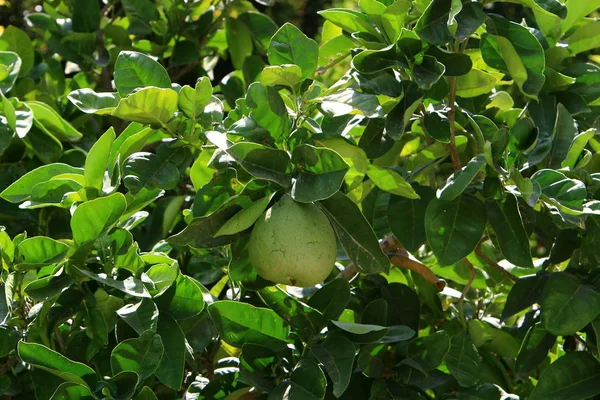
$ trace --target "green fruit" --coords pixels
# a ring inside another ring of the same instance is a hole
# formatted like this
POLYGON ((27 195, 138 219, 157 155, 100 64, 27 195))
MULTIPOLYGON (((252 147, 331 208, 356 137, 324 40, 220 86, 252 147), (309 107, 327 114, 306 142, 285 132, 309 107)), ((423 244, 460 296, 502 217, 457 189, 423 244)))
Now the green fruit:
POLYGON ((260 276, 272 282, 303 287, 308 287, 320 283, 327 278, 335 264, 337 249, 335 234, 325 214, 315 205, 295 202, 289 195, 284 195, 281 200, 263 214, 254 226, 249 243, 249 252, 250 260, 260 276))

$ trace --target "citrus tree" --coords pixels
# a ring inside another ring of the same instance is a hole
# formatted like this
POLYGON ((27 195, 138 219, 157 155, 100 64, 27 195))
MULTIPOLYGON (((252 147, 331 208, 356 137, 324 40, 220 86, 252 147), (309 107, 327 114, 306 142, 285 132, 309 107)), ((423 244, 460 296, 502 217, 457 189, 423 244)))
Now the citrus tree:
POLYGON ((599 0, 513 0, 509 1, 431 0, 290 1, 193 0, 20 0, 0 2, 4 25, 0 39, 0 350, 0 391, 8 399, 474 399, 580 400, 600 396, 600 140, 597 136, 600 99, 600 23, 596 18, 599 0))

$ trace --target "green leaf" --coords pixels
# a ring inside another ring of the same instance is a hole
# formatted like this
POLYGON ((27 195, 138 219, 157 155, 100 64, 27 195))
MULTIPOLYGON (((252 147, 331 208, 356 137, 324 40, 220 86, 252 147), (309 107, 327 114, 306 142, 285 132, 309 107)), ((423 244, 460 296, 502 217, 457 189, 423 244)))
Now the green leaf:
POLYGON ((133 400, 158 400, 157 396, 154 393, 148 386, 144 386, 142 390, 134 397, 133 396, 133 400))
POLYGON ((74 174, 83 175, 83 169, 70 166, 66 164, 56 163, 39 167, 28 172, 5 189, 0 195, 6 200, 13 203, 19 203, 29 199, 33 189, 37 184, 48 181, 54 177, 63 174, 74 174))
POLYGON ((243 344, 248 343, 256 344, 275 349, 281 349, 286 346, 289 329, 287 325, 276 313, 269 309, 255 307, 249 304, 231 301, 218 301, 208 306, 209 313, 217 328, 222 339, 229 344, 236 347, 242 347, 243 344))
POLYGON ((452 337, 450 343, 450 348, 445 358, 448 369, 462 387, 469 387, 475 385, 480 379, 480 362, 479 355, 476 348, 466 333, 462 333, 452 337))
POLYGON ((134 153, 126 159, 123 165, 123 182, 132 194, 136 194, 144 190, 150 190, 158 188, 165 190, 170 190, 175 188, 179 182, 180 174, 176 164, 183 156, 185 152, 183 148, 176 148, 158 152, 158 154, 143 152, 134 153))
POLYGON ((72 142, 77 141, 83 137, 82 133, 75 129, 69 122, 65 120, 51 107, 44 103, 36 101, 29 101, 25 103, 33 113, 36 122, 40 123, 46 130, 58 139, 62 141, 70 141, 72 142))
POLYGON ((370 74, 391 68, 407 68, 408 66, 406 58, 403 54, 397 52, 395 45, 391 45, 380 50, 366 50, 361 52, 354 57, 352 61, 352 66, 358 71, 365 74, 370 74))
POLYGON ((297 201, 307 203, 326 199, 330 197, 339 190, 349 169, 348 165, 340 155, 334 151, 326 148, 316 147, 307 144, 303 144, 294 148, 292 155, 292 163, 294 163, 297 169, 293 183, 291 192, 291 196, 297 201))
POLYGON ((309 299, 307 303, 310 307, 314 308, 320 311, 323 316, 321 326, 325 326, 328 321, 336 319, 340 316, 350 301, 351 296, 349 283, 346 279, 340 278, 342 279, 336 279, 328 283, 319 289, 309 299))
POLYGON ((448 201, 452 201, 462 194, 476 177, 486 164, 486 162, 484 154, 479 154, 472 159, 471 159, 467 165, 460 170, 452 174, 447 180, 445 186, 437 190, 437 197, 441 200, 448 201))
POLYGON ((207 133, 208 139, 230 155, 249 173, 256 178, 269 180, 277 183, 284 187, 290 187, 291 183, 291 163, 290 157, 286 151, 270 148, 256 143, 246 142, 239 142, 230 147, 222 147, 221 142, 221 135, 215 131, 214 134, 207 133))
POLYGON ((124 321, 140 335, 144 332, 148 330, 155 332, 158 320, 158 309, 153 301, 147 298, 146 298, 135 304, 128 304, 117 311, 118 316, 124 321))
POLYGON ((20 334, 13 328, 6 327, 5 325, 0 328, 0 356, 5 357, 9 355, 9 353, 15 349, 18 343, 20 338, 20 334))
POLYGON ((41 302, 51 299, 65 291, 73 284, 73 279, 64 273, 64 268, 60 268, 57 272, 52 275, 30 282, 24 289, 25 294, 35 300, 41 302))
POLYGON ((537 384, 530 396, 530 400, 581 400, 591 398, 600 393, 600 388, 597 384, 600 374, 600 364, 590 353, 575 351, 569 352, 559 358, 543 371, 537 384))
POLYGON ((250 115, 259 125, 268 130, 272 137, 276 139, 289 133, 290 127, 290 121, 287 110, 282 98, 275 88, 269 86, 265 86, 258 82, 254 82, 248 88, 247 99, 247 106, 252 110, 250 115))
POLYGON ((458 76, 456 84, 457 90, 456 94, 461 97, 466 98, 473 98, 491 92, 499 80, 494 76, 481 70, 473 68, 466 75, 458 76))
POLYGON ((19 243, 17 247, 20 255, 24 258, 24 262, 28 264, 36 264, 53 263, 61 261, 63 257, 69 249, 68 245, 48 237, 40 236, 29 238, 19 243))
POLYGON ((580 156, 584 150, 588 142, 595 136, 596 130, 594 129, 590 129, 586 131, 578 134, 573 138, 573 139, 565 158, 561 163, 561 167, 567 167, 574 168, 580 156))
POLYGON ((120 100, 118 93, 97 93, 91 89, 87 88, 72 91, 67 97, 75 106, 85 113, 102 115, 107 114, 111 114, 118 105, 120 100))
POLYGON ((73 238, 76 244, 80 246, 88 242, 96 240, 102 234, 106 232, 117 223, 122 214, 125 212, 127 205, 125 196, 120 193, 115 193, 111 195, 86 202, 78 206, 71 219, 71 229, 73 233, 73 238))
POLYGON ((445 143, 450 143, 450 124, 448 118, 444 115, 438 112, 430 112, 425 115, 423 119, 424 127, 427 133, 436 140, 445 143))
POLYGON ((205 108, 211 101, 213 89, 210 80, 206 77, 201 77, 196 84, 194 89, 189 86, 183 86, 179 92, 178 97, 178 107, 190 118, 200 118, 205 108))
POLYGON ((140 381, 139 375, 137 373, 129 371, 123 371, 109 378, 106 378, 102 384, 104 386, 104 390, 112 399, 131 399, 140 381))
POLYGON ((430 202, 425 215, 425 230, 430 245, 440 265, 453 265, 471 253, 480 240, 485 228, 486 221, 485 206, 476 198, 465 194, 451 201, 434 199, 430 202))
POLYGON ((391 328, 375 325, 351 323, 339 321, 331 321, 332 325, 340 329, 342 334, 349 338, 352 341, 356 343, 372 343, 377 342, 384 338, 391 328))
POLYGON ((158 88, 171 89, 171 82, 168 73, 162 65, 145 54, 133 51, 122 51, 118 56, 115 65, 114 79, 115 85, 121 97, 125 97, 131 93, 136 89, 151 86, 158 88))
POLYGON ((217 237, 223 235, 232 235, 250 228, 258 219, 267 208, 275 193, 274 193, 258 200, 248 207, 243 209, 226 222, 217 232, 214 236, 217 237))
POLYGON ((63 382, 54 392, 50 400, 93 400, 95 399, 89 387, 84 386, 76 383, 70 382, 63 382))
POLYGON ((340 8, 330 8, 330 9, 319 11, 319 14, 327 20, 340 27, 350 34, 357 32, 363 32, 368 33, 378 38, 379 35, 375 27, 371 22, 368 16, 353 10, 340 8))
POLYGON ((537 102, 531 102, 528 110, 531 117, 530 124, 538 128, 539 132, 535 147, 530 153, 528 159, 529 163, 533 165, 537 164, 543 160, 550 152, 552 148, 552 141, 554 136, 557 116, 557 111, 556 100, 554 96, 542 95, 537 102))
POLYGON ((232 217, 246 207, 252 204, 252 199, 247 196, 237 196, 232 198, 220 208, 208 216, 195 218, 190 223, 182 232, 168 238, 167 241, 172 244, 178 246, 190 246, 196 248, 210 248, 217 247, 232 243, 239 236, 235 235, 223 235, 216 237, 214 236, 222 226, 232 217))
POLYGON ((309 38, 295 26, 289 23, 285 23, 272 37, 267 53, 270 65, 294 64, 300 67, 302 71, 302 78, 312 78, 316 70, 318 63, 319 48, 317 43, 313 40, 309 38))
POLYGON ((415 361, 426 371, 434 370, 440 366, 450 349, 450 338, 444 331, 439 331, 432 334, 414 339, 409 343, 407 353, 409 358, 415 361))
POLYGON ((415 191, 411 185, 399 173, 392 169, 388 169, 376 166, 377 165, 369 164, 366 173, 376 186, 380 189, 398 196, 402 196, 411 199, 419 199, 419 195, 415 191))
POLYGON ((586 195, 586 188, 582 181, 567 178, 563 173, 555 170, 543 169, 532 175, 531 179, 540 185, 543 196, 557 206, 562 206, 574 210, 582 210, 586 195))
POLYGON ((525 268, 532 268, 534 267, 531 255, 529 240, 523 224, 516 197, 512 193, 508 193, 503 201, 498 201, 490 199, 486 200, 486 212, 488 220, 496 234, 500 249, 507 260, 516 265, 525 268))
POLYGON ((35 63, 35 59, 34 48, 28 34, 14 25, 8 24, 0 37, 0 51, 15 52, 21 60, 20 76, 26 76, 32 69, 35 63))
POLYGON ((436 58, 428 55, 424 55, 421 62, 414 65, 412 70, 414 79, 421 90, 429 90, 441 79, 445 72, 445 66, 436 60, 436 58))
POLYGON ((270 286, 262 289, 258 291, 258 295, 267 306, 274 311, 290 325, 295 330, 302 340, 308 342, 316 334, 318 334, 321 328, 319 324, 324 316, 319 311, 295 299, 277 286, 270 286))
POLYGON ((462 76, 467 74, 472 69, 473 63, 472 59, 467 54, 458 52, 450 52, 435 46, 431 46, 426 53, 433 57, 445 67, 444 76, 462 76))
POLYGON ((502 17, 491 14, 486 23, 487 33, 482 36, 481 49, 483 58, 488 65, 501 71, 509 73, 515 81, 522 93, 526 96, 536 100, 545 80, 544 74, 545 60, 543 48, 534 35, 525 27, 507 20, 502 17))
POLYGON ((357 91, 353 89, 346 89, 341 91, 328 95, 323 98, 320 106, 324 113, 332 117, 336 117, 351 114, 361 114, 368 118, 379 118, 383 116, 382 112, 382 108, 376 96, 371 94, 363 93, 357 91))
POLYGON ((113 375, 117 374, 123 371, 131 371, 136 372, 141 380, 148 378, 155 372, 162 357, 164 348, 160 335, 156 334, 152 331, 148 330, 141 334, 139 338, 128 339, 121 342, 112 350, 110 360, 111 368, 113 375))
POLYGON ((241 20, 232 18, 226 18, 225 23, 225 28, 227 44, 228 49, 234 68, 238 70, 242 69, 246 57, 251 56, 253 52, 253 43, 250 31, 246 25, 241 20))
POLYGON ((30 364, 35 367, 42 369, 66 381, 79 384, 89 388, 95 387, 98 378, 94 370, 83 363, 75 362, 52 350, 42 345, 34 343, 27 343, 20 341, 17 347, 19 358, 24 362, 30 364))
POLYGON ((163 356, 155 372, 156 377, 166 386, 176 391, 180 390, 183 382, 185 366, 186 343, 184 334, 176 320, 167 314, 161 314, 158 320, 157 333, 160 335, 164 348, 163 356))
POLYGON ((391 196, 388 204, 387 211, 388 224, 393 234, 408 251, 412 253, 416 252, 423 244, 426 240, 425 221, 425 213, 430 201, 435 197, 435 192, 430 187, 424 186, 417 186, 413 188, 419 197, 418 199, 412 199, 402 196, 391 196))
POLYGON ((386 121, 386 133, 395 140, 398 140, 404 132, 413 114, 418 106, 422 101, 423 95, 417 88, 417 86, 412 82, 403 82, 404 94, 400 101, 388 114, 386 121))
POLYGON ((138 279, 131 276, 123 280, 118 280, 107 277, 105 273, 97 274, 86 270, 80 269, 79 272, 91 279, 103 284, 121 291, 122 292, 135 297, 150 298, 150 294, 142 282, 138 279))
POLYGON ((285 392, 289 394, 289 398, 300 398, 308 400, 319 399, 325 399, 325 390, 327 383, 325 376, 318 364, 311 360, 307 359, 303 359, 295 367, 290 376, 290 388, 285 392))
POLYGON ((277 24, 265 14, 258 12, 248 11, 238 15, 238 20, 242 21, 246 25, 260 52, 264 54, 267 50, 272 37, 278 30, 277 24))
POLYGON ((502 320, 506 320, 521 311, 541 301, 544 287, 549 277, 548 274, 539 274, 537 275, 522 277, 514 284, 509 293, 502 314, 502 320))
POLYGON ((559 168, 566 157, 571 144, 578 132, 577 126, 574 119, 568 111, 562 104, 558 104, 557 109, 557 116, 554 137, 552 141, 552 149, 549 156, 550 160, 549 166, 552 168, 559 168))
POLYGON ((107 171, 111 147, 116 137, 115 130, 111 127, 96 141, 88 153, 85 163, 84 174, 87 188, 88 187, 96 189, 99 194, 102 190, 106 171, 107 171))
POLYGON ((564 336, 576 333, 582 329, 600 314, 600 296, 591 285, 586 284, 582 284, 578 278, 566 272, 558 272, 552 274, 549 279, 544 288, 541 304, 542 308, 542 320, 546 329, 551 333, 558 336, 564 336))
POLYGON ((15 83, 20 71, 22 63, 21 60, 17 54, 13 52, 0 51, 0 91, 4 94, 10 91, 15 83))
POLYGON ((282 85, 294 90, 302 80, 302 70, 297 65, 289 64, 285 64, 280 66, 269 66, 264 68, 260 76, 260 83, 266 86, 282 85))
MULTIPOLYGON (((449 28, 456 15, 462 7, 462 4, 458 3, 458 9, 455 8, 456 2, 449 0, 433 0, 418 20, 414 30, 422 39, 431 44, 438 45, 443 45, 449 42, 454 38, 449 28)), ((456 25, 455 20, 453 25, 456 25)))
POLYGON ((94 32, 99 28, 101 19, 100 8, 99 3, 94 0, 81 0, 72 4, 72 23, 73 31, 78 32, 94 32))
MULTIPOLYGON (((198 284, 190 278, 180 273, 172 286, 155 300, 158 307, 162 314, 165 312, 171 315, 174 319, 180 320, 193 317, 199 314, 204 308, 204 302, 202 290, 198 284)), ((175 268, 171 266, 170 268, 175 268)))
POLYGON ((342 336, 328 336, 325 340, 319 344, 311 346, 311 352, 323 366, 325 370, 331 379, 333 384, 333 394, 339 398, 346 390, 350 382, 353 369, 353 364, 356 350, 351 341, 342 336))
POLYGON ((126 97, 121 99, 111 115, 125 120, 139 122, 145 124, 153 124, 165 127, 177 109, 177 103, 178 97, 177 92, 171 89, 164 89, 153 87, 146 87, 130 94, 126 97))
POLYGON ((349 198, 340 192, 338 192, 331 197, 319 203, 332 224, 340 242, 357 270, 366 274, 385 272, 389 271, 390 263, 388 258, 382 251, 372 228, 356 204, 352 202, 349 198))
POLYGON ((45 163, 51 163, 57 161, 62 156, 63 150, 62 144, 41 125, 34 120, 34 124, 29 132, 23 139, 23 141, 27 147, 31 151, 42 161, 45 163))
POLYGON ((385 32, 392 43, 397 42, 401 34, 404 24, 412 5, 408 0, 397 0, 387 7, 381 17, 381 24, 385 32))

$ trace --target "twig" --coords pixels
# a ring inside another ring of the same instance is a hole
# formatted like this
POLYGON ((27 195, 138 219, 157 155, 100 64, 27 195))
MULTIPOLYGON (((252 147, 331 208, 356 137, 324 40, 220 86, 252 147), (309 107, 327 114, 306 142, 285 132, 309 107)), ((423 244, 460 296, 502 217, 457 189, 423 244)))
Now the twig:
POLYGON ((66 347, 62 337, 59 330, 57 326, 55 326, 54 329, 54 333, 61 352, 62 353, 64 354, 66 350, 66 347))
POLYGON ((449 90, 448 101, 450 109, 448 115, 449 122, 450 126, 450 150, 453 167, 455 171, 461 170, 461 165, 458 156, 455 141, 455 123, 456 103, 457 77, 449 77, 449 90))
POLYGON ((421 263, 408 257, 401 254, 394 254, 391 258, 391 263, 396 266, 408 269, 420 275, 428 282, 434 285, 438 291, 442 291, 446 285, 445 281, 439 279, 428 267, 421 263))
MULTIPOLYGON (((428 267, 413 258, 401 245, 393 235, 390 235, 380 241, 379 243, 383 252, 387 254, 393 253, 389 260, 395 266, 408 269, 420 275, 428 282, 434 285, 438 291, 442 291, 445 287, 446 283, 438 278, 428 267)), ((353 263, 350 263, 339 275, 339 277, 345 278, 350 281, 356 277, 358 273, 353 263)))
POLYGON ((467 294, 471 288, 473 283, 476 276, 476 271, 473 265, 468 259, 464 258, 463 260, 471 272, 471 276, 465 287, 462 292, 459 301, 459 313, 462 324, 466 327, 466 319, 464 315, 464 300, 467 294))
POLYGON ((487 256, 484 254, 480 244, 476 247, 475 252, 479 258, 492 267, 505 277, 515 282, 516 282, 520 279, 518 277, 506 270, 487 256))

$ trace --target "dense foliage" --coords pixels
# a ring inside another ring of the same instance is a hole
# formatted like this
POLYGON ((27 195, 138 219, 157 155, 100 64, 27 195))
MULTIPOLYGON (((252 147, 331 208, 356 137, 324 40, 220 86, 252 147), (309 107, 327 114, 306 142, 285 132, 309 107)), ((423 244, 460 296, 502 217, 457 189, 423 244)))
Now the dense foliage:
POLYGON ((0 393, 14 399, 485 399, 578 400, 600 396, 600 142, 597 132, 600 110, 600 20, 594 19, 600 0, 512 0, 505 2, 453 0, 267 1, 215 0, 1 0, 0 9, 0 161, 0 393), (250 232, 262 213, 287 194, 299 203, 313 203, 326 215, 338 238, 337 266, 323 284, 307 288, 276 285, 258 276, 247 255, 250 232))

